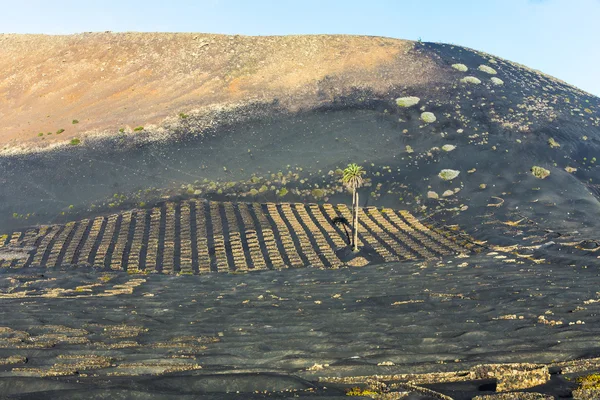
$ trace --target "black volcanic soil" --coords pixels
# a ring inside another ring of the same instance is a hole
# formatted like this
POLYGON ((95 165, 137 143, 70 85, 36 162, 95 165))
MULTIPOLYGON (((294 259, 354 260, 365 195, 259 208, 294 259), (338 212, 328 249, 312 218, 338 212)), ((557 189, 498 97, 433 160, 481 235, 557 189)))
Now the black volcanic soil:
MULTIPOLYGON (((31 335, 22 344, 44 342, 42 326, 84 329, 82 344, 59 340, 52 348, 4 348, 1 355, 27 356, 27 363, 0 366, 0 383, 6 395, 23 391, 15 377, 21 375, 32 391, 55 390, 45 395, 76 398, 85 390, 91 398, 104 398, 107 386, 132 396, 131 392, 157 393, 155 399, 177 394, 297 390, 301 393, 310 388, 319 388, 313 395, 343 395, 345 388, 318 382, 321 377, 351 376, 465 370, 477 364, 516 362, 546 363, 599 355, 598 302, 595 286, 590 284, 598 274, 593 268, 570 267, 509 262, 493 254, 464 258, 327 270, 308 268, 237 275, 185 276, 150 275, 129 294, 103 297, 86 297, 80 292, 57 298, 36 296, 53 287, 74 288, 85 283, 100 282, 98 274, 82 270, 52 271, 30 271, 19 277, 1 276, 0 284, 15 286, 14 278, 21 283, 12 292, 13 298, 2 298, 2 324, 31 335), (28 369, 47 369, 73 355, 108 355, 114 360, 104 368, 79 371, 90 378, 26 378, 28 369), (171 361, 201 365, 200 370, 147 377, 141 365, 171 361), (110 337, 114 327, 130 327, 130 336, 110 337), (119 377, 119 371, 133 376, 119 377), (121 348, 117 344, 134 342, 121 348), (165 343, 184 345, 168 347, 165 343), (395 365, 377 366, 386 362, 395 365)), ((483 393, 466 384, 437 388, 460 399, 483 393)), ((141 277, 111 274, 113 280, 101 283, 106 289, 141 277)), ((551 385, 544 390, 557 394, 557 388, 551 385)))

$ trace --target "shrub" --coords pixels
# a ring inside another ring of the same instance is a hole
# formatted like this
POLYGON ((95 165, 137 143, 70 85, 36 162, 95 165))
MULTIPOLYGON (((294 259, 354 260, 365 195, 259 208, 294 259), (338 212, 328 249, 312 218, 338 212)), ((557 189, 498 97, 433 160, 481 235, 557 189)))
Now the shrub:
POLYGON ((556 142, 554 138, 549 138, 548 141, 549 146, 552 148, 559 148, 562 146, 557 142, 556 142))
POLYGON ((37 136, 41 137, 45 134, 42 132, 41 132, 37 134, 39 135, 37 136))
POLYGON ((461 172, 457 170, 447 169, 443 169, 438 175, 442 180, 448 181, 453 179, 457 177, 460 173, 461 172))
POLYGON ((56 134, 60 134, 64 132, 66 130, 62 129, 59 129, 56 133, 56 134))
POLYGON ((504 84, 504 81, 496 77, 492 77, 491 80, 492 83, 497 86, 500 86, 504 84))
POLYGON ((285 188, 281 188, 278 192, 278 196, 283 197, 288 193, 288 190, 284 187, 285 188))
POLYGON ((119 131, 120 133, 124 133, 125 131, 125 129, 124 128, 120 128, 119 131))
POLYGON ((321 189, 316 188, 311 191, 312 196, 316 198, 317 199, 319 199, 325 196, 325 192, 321 189))
POLYGON ((494 69, 486 65, 480 65, 478 68, 478 70, 492 75, 496 75, 497 73, 498 72, 494 69))
POLYGON ((73 138, 72 140, 71 138, 70 145, 76 146, 74 145, 79 145, 81 142, 81 140, 77 138, 73 138))
POLYGON ((481 80, 480 80, 477 78, 472 76, 468 76, 461 79, 461 82, 465 83, 474 84, 481 84, 481 80))
POLYGON ((133 131, 138 132, 144 130, 144 127, 140 126, 133 129, 135 130, 133 131))
POLYGON ((410 107, 415 105, 419 103, 420 102, 420 98, 412 96, 408 97, 404 97, 398 98, 396 100, 396 104, 400 107, 410 107))
POLYGON ((452 151, 457 147, 454 145, 446 144, 442 146, 442 150, 448 152, 452 151))
POLYGON ((452 67, 453 68, 461 72, 464 72, 468 71, 468 67, 466 65, 462 64, 458 63, 460 64, 453 64, 452 67))
POLYGON ((421 120, 427 123, 432 123, 436 121, 436 119, 435 115, 431 112, 423 112, 421 115, 421 120))
POLYGON ((184 113, 180 113, 179 116, 181 119, 185 119, 189 117, 188 115, 184 113))
POLYGON ((540 179, 544 179, 548 176, 550 175, 550 171, 544 168, 537 166, 533 166, 531 169, 532 174, 537 178, 540 179))
POLYGON ((80 122, 76 119, 74 119, 73 121, 72 119, 72 124, 77 124, 80 122))

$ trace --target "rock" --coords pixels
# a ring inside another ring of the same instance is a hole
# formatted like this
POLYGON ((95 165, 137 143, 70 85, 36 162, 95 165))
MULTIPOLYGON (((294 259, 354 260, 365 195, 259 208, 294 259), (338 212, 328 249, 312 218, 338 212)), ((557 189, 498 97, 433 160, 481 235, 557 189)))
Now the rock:
POLYGON ((496 75, 497 73, 498 72, 494 69, 486 65, 480 65, 478 68, 478 70, 492 75, 496 75))
POLYGON ((448 144, 441 146, 441 148, 442 150, 448 152, 453 151, 456 147, 456 146, 448 144))
POLYGON ((495 86, 500 86, 504 85, 504 81, 496 77, 492 77, 491 80, 492 84, 497 85, 495 86))
POLYGON ((487 187, 488 186, 484 183, 483 183, 479 185, 479 188, 482 190, 486 189, 487 187))
POLYGON ((432 199, 439 199, 439 195, 436 192, 432 191, 428 191, 427 196, 427 198, 432 199))
POLYGON ((474 379, 497 379, 497 386, 496 390, 499 392, 504 392, 525 389, 544 384, 549 381, 550 375, 547 366, 534 364, 518 363, 520 364, 492 364, 475 366, 471 369, 471 373, 474 379))
POLYGON ((474 84, 481 84, 481 80, 475 77, 471 76, 467 76, 467 77, 461 79, 461 82, 465 83, 474 84))
POLYGON ((467 66, 463 64, 457 63, 458 64, 453 64, 452 67, 453 68, 461 72, 465 72, 468 71, 468 67, 467 66))
POLYGON ((545 179, 546 177, 550 175, 550 171, 544 168, 537 166, 533 166, 531 169, 532 174, 537 178, 541 179, 545 179))
POLYGON ((398 98, 396 100, 396 104, 400 107, 410 107, 416 105, 420 102, 420 98, 412 96, 408 97, 404 97, 398 98))
POLYGON ((447 169, 442 169, 438 175, 442 180, 448 181, 453 179, 457 177, 460 173, 461 172, 457 170, 447 169))
POLYGON ((437 118, 436 117, 432 112, 423 112, 421 115, 421 120, 427 123, 431 123, 435 122, 437 118))
POLYGON ((454 195, 454 191, 450 190, 446 190, 442 195, 442 197, 448 197, 454 195))

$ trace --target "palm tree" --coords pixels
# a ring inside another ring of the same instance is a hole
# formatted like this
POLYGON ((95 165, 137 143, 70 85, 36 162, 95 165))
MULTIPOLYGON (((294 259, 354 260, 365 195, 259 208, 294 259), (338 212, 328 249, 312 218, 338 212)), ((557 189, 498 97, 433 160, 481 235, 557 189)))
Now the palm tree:
POLYGON ((341 225, 343 228, 346 235, 347 243, 349 245, 351 245, 351 241, 349 233, 347 227, 350 225, 348 219, 342 216, 339 216, 334 218, 332 222, 333 222, 334 225, 341 225))
POLYGON ((342 181, 347 188, 352 191, 353 195, 352 209, 353 213, 353 218, 352 229, 353 233, 352 240, 352 250, 357 252, 358 248, 357 246, 358 238, 358 208, 359 206, 358 193, 357 189, 363 185, 363 176, 365 172, 363 168, 354 163, 351 163, 344 169, 343 174, 342 181))

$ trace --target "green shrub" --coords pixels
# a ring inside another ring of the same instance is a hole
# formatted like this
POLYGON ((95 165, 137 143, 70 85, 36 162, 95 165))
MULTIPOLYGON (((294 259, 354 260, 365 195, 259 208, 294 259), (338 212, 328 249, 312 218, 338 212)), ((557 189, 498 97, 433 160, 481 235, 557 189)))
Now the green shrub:
POLYGON ((319 199, 325 196, 325 192, 321 189, 316 188, 318 189, 313 189, 311 192, 312 196, 316 198, 317 199, 319 199))
POLYGON ((64 132, 66 130, 62 129, 59 129, 56 133, 56 134, 60 134, 64 132))
POLYGON ((288 193, 288 190, 284 187, 285 188, 281 188, 278 192, 278 196, 283 197, 288 193))
POLYGON ((71 138, 70 145, 76 146, 74 145, 79 145, 81 142, 81 140, 77 138, 73 138, 72 140, 71 138))
POLYGON ((396 100, 396 104, 400 107, 410 107, 416 105, 420 102, 420 98, 412 96, 408 97, 404 97, 398 98, 396 100))
POLYGON ((72 124, 77 124, 80 122, 76 119, 74 119, 73 121, 72 119, 72 124))
POLYGON ((41 132, 37 134, 39 135, 37 136, 41 137, 45 134, 42 132, 41 132))
POLYGON ((457 177, 460 173, 461 172, 457 170, 447 169, 443 169, 438 175, 442 180, 448 181, 453 179, 457 177))
POLYGON ((481 80, 480 80, 477 78, 472 76, 468 76, 466 77, 461 79, 461 82, 465 83, 474 84, 481 84, 481 80))
POLYGON ((559 148, 562 146, 557 142, 556 142, 554 138, 549 138, 548 141, 549 146, 552 148, 559 148))
POLYGON ((468 71, 468 67, 466 65, 462 64, 453 64, 452 67, 453 68, 461 72, 465 72, 468 71))
POLYGON ((478 68, 478 70, 492 75, 496 75, 497 73, 498 72, 494 69, 486 65, 480 65, 478 68))
POLYGON ((492 77, 491 80, 492 83, 497 86, 502 86, 504 83, 504 81, 496 77, 492 77))
POLYGON ((144 127, 140 126, 133 129, 135 130, 133 131, 138 132, 144 130, 144 127))
POLYGON ((124 128, 120 128, 119 131, 120 133, 124 133, 125 131, 125 129, 124 128))
POLYGON ((189 117, 188 115, 184 113, 180 113, 179 116, 181 119, 185 119, 189 117))
POLYGON ((421 120, 427 123, 432 123, 436 121, 436 116, 431 112, 423 112, 421 115, 421 120))
POLYGON ((533 166, 531 169, 532 174, 537 178, 540 179, 544 179, 548 176, 550 175, 550 171, 544 168, 537 166, 533 166))

